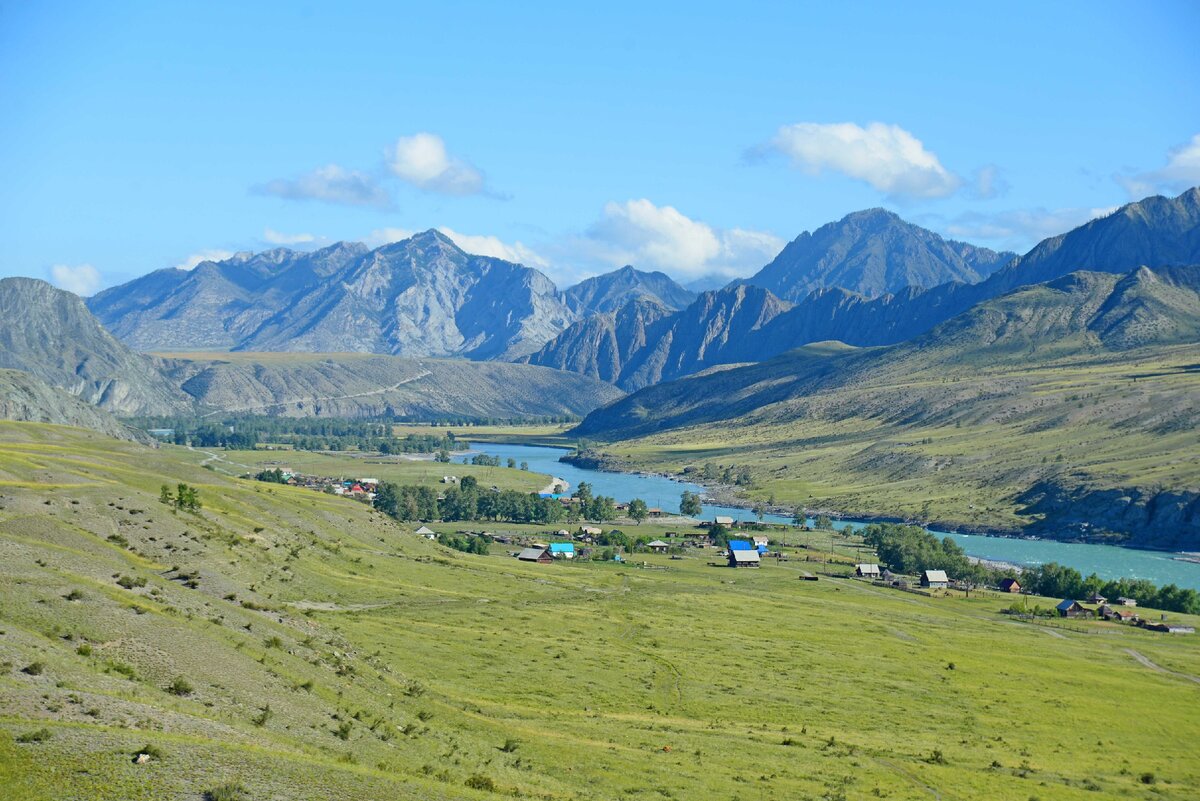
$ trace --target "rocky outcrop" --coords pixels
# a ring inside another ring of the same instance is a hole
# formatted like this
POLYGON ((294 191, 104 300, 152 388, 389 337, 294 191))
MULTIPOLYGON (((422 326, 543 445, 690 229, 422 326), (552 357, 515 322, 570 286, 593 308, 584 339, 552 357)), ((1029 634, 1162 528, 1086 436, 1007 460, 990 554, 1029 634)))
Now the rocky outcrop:
POLYGON ((56 424, 90 429, 111 437, 155 445, 153 439, 143 432, 130 428, 99 408, 90 405, 58 388, 52 387, 31 374, 23 371, 0 369, 0 419, 17 421, 56 424))
POLYGON ((1156 488, 1100 488, 1089 486, 1066 486, 1057 482, 1039 482, 1017 498, 1020 514, 1029 518, 1030 522, 1023 533, 1051 539, 1114 543, 1140 548, 1193 551, 1200 549, 1200 490, 1173 491, 1156 488))

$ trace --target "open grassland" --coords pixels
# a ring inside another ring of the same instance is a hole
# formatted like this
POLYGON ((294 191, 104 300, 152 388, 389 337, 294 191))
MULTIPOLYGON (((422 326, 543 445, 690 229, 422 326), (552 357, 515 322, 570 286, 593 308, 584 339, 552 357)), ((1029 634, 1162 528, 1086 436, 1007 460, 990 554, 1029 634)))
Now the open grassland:
MULTIPOLYGON (((804 564, 794 561, 741 571, 707 566, 713 551, 680 559, 637 555, 655 569, 592 563, 522 564, 502 552, 479 557, 448 550, 354 502, 299 489, 240 480, 200 466, 207 455, 174 448, 152 450, 75 429, 4 422, 0 437, 0 796, 11 799, 193 799, 226 783, 241 784, 248 798, 329 799, 415 798, 664 799, 1188 799, 1200 784, 1200 641, 1096 622, 1053 628, 1010 621, 997 613, 1009 600, 998 596, 928 598, 846 579, 796 580, 804 564), (197 486, 204 508, 177 512, 157 500, 161 483, 197 486), (145 765, 132 761, 148 745, 154 753, 145 765)), ((853 541, 837 541, 841 553, 856 553, 853 541)), ((512 528, 482 522, 453 528, 512 528)))
POLYGON ((755 479, 748 497, 862 515, 892 515, 960 526, 1015 530, 1030 521, 1019 515, 1019 495, 1040 482, 1099 488, 1133 487, 1184 491, 1200 489, 1200 431, 1192 424, 1200 395, 1200 350, 1188 345, 1134 361, 1103 358, 1020 365, 959 365, 954 372, 930 375, 893 374, 861 384, 853 383, 767 406, 731 420, 691 425, 604 445, 603 450, 631 468, 675 472, 709 463, 750 467, 755 479))

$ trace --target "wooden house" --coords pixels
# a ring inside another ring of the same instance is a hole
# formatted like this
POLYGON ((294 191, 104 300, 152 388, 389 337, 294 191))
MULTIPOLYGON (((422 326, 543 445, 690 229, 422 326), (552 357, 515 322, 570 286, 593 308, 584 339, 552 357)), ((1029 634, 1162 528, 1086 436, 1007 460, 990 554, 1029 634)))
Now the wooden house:
POLYGON ((1056 606, 1056 610, 1060 617, 1071 618, 1091 617, 1092 612, 1077 601, 1069 599, 1065 599, 1056 606))
POLYGON ((757 568, 761 566, 760 555, 757 550, 749 549, 741 550, 730 550, 728 566, 738 568, 750 567, 757 568))
POLYGON ((661 540, 655 540, 647 544, 647 547, 652 551, 656 553, 666 553, 671 545, 661 540))
POLYGON ((948 576, 944 570, 926 570, 921 573, 920 586, 924 588, 937 589, 943 589, 948 587, 950 583, 948 576))
POLYGON ((1012 593, 1020 593, 1022 588, 1019 581, 1015 578, 1008 577, 1003 579, 999 582, 998 587, 1001 592, 1012 593))
POLYGON ((540 563, 547 564, 554 561, 548 548, 540 547, 530 547, 524 549, 518 554, 517 558, 521 561, 540 563))
POLYGON ((1123 597, 1117 597, 1116 602, 1121 605, 1128 607, 1135 607, 1138 605, 1136 599, 1121 596, 1123 597))
POLYGON ((880 578, 881 572, 878 564, 857 564, 855 568, 855 575, 859 577, 875 579, 880 578))

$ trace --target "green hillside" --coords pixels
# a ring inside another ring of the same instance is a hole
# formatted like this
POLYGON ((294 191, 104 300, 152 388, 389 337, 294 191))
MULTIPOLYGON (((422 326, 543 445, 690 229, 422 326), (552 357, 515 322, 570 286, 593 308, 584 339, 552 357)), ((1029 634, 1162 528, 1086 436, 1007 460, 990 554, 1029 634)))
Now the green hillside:
POLYGON ((802 582, 796 561, 740 572, 706 566, 712 556, 645 556, 654 570, 611 564, 522 564, 497 547, 487 556, 466 555, 413 536, 359 503, 313 492, 234 479, 200 466, 206 455, 168 446, 155 451, 81 430, 25 423, 0 423, 0 783, 5 799, 287 798, 292 799, 455 798, 1002 799, 1188 798, 1200 781, 1193 745, 1200 733, 1200 641, 1105 623, 1075 623, 1052 629, 1010 621, 997 612, 1010 601, 995 594, 931 598, 842 579, 802 582), (188 512, 159 502, 161 484, 195 486, 202 508, 188 512))
POLYGON ((601 440, 610 460, 638 468, 677 471, 711 464, 749 466, 755 478, 750 497, 862 515, 896 515, 952 526, 1037 532, 1048 536, 1106 538, 1152 547, 1200 548, 1200 299, 1200 268, 1152 271, 1142 269, 1125 276, 1081 272, 983 303, 917 339, 896 346, 855 350, 833 344, 808 346, 763 363, 647 388, 588 416, 576 433, 601 440))

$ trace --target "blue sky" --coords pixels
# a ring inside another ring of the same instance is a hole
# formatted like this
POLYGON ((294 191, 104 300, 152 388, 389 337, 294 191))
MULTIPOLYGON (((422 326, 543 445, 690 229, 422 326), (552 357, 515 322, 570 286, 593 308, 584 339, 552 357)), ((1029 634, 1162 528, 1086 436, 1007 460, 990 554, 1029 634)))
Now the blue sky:
POLYGON ((561 285, 628 262, 690 280, 711 274, 747 274, 768 261, 787 239, 858 209, 881 205, 950 237, 1019 250, 1131 199, 1200 183, 1200 3, 1110 3, 898 4, 698 3, 510 4, 32 3, 0 1, 0 274, 45 277, 83 294, 155 269, 281 244, 307 248, 346 238, 376 244, 431 227, 444 228, 468 250, 508 256, 543 269, 561 285))

